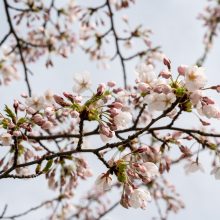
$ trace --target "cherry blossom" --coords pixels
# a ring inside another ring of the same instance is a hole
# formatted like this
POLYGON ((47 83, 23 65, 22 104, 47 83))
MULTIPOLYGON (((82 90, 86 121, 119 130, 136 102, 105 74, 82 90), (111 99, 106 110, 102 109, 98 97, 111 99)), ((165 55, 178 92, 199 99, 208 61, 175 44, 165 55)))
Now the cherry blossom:
POLYGON ((150 179, 152 179, 157 176, 159 175, 159 171, 158 168, 154 163, 150 162, 146 162, 142 165, 145 167, 146 171, 146 173, 142 174, 145 176, 150 179))
POLYGON ((112 182, 112 178, 108 175, 110 174, 102 174, 98 176, 95 182, 95 185, 98 190, 102 191, 109 190, 111 188, 112 182))
POLYGON ((74 78, 74 82, 75 82, 73 89, 73 91, 77 93, 81 93, 89 89, 90 89, 91 85, 91 83, 90 74, 88 72, 84 72, 86 73, 76 75, 74 78))
POLYGON ((154 67, 151 65, 146 65, 145 63, 141 63, 137 68, 136 71, 138 75, 138 77, 137 81, 140 82, 147 84, 149 86, 151 86, 157 78, 156 79, 156 74, 154 72, 154 67))
POLYGON ((200 163, 195 161, 191 161, 184 165, 185 173, 188 174, 193 173, 199 171, 204 172, 204 169, 200 163))
POLYGON ((25 103, 27 106, 35 110, 35 111, 39 111, 39 110, 43 109, 43 108, 45 104, 44 104, 45 102, 44 97, 40 96, 38 96, 34 95, 34 96, 26 98, 25 103))
POLYGON ((124 129, 128 127, 129 127, 130 124, 132 119, 132 115, 128 112, 126 112, 120 111, 114 118, 114 122, 118 130, 120 129, 124 129))
POLYGON ((204 172, 203 165, 209 161, 200 156, 201 152, 208 153, 213 167, 211 173, 216 179, 220 179, 219 157, 219 140, 220 134, 212 125, 220 116, 220 110, 217 103, 218 99, 213 99, 212 92, 219 92, 219 85, 210 85, 205 74, 204 64, 214 39, 217 35, 220 18, 219 2, 215 1, 213 7, 209 7, 200 16, 207 29, 204 38, 204 51, 197 61, 188 61, 196 65, 190 66, 179 63, 177 68, 172 64, 176 62, 174 55, 171 60, 162 50, 162 45, 156 45, 151 39, 152 31, 140 24, 130 23, 129 16, 118 16, 128 8, 132 9, 135 0, 107 0, 99 4, 84 4, 73 0, 59 2, 55 0, 43 1, 2 0, 6 32, 0 42, 0 71, 2 87, 20 78, 27 88, 21 95, 16 94, 0 113, 0 140, 2 147, 0 157, 0 179, 22 179, 45 178, 48 186, 57 196, 42 203, 38 207, 11 217, 5 207, 1 217, 7 219, 16 219, 36 209, 48 208, 48 219, 99 219, 105 216, 119 204, 125 208, 146 209, 149 201, 154 200, 161 218, 165 220, 170 212, 177 213, 184 205, 175 187, 169 180, 169 172, 175 164, 186 161, 184 168, 186 174, 200 171, 204 172), (44 60, 45 70, 56 67, 57 57, 68 59, 74 51, 80 51, 100 68, 110 67, 111 63, 121 65, 120 69, 114 66, 115 73, 121 77, 122 81, 100 81, 94 85, 89 72, 78 73, 73 78, 73 90, 54 93, 53 90, 39 91, 32 87, 32 74, 37 75, 34 69, 40 59, 44 60), (78 201, 78 189, 83 181, 88 185, 89 179, 93 174, 97 177, 94 188, 82 190, 82 199, 78 201), (180 123, 185 118, 197 122, 192 128, 189 123, 180 123), (116 197, 111 195, 119 193, 118 200, 111 203, 116 197), (133 76, 128 75, 129 72, 136 72, 133 76), (123 24, 122 31, 119 24, 123 24), (104 173, 100 173, 104 168, 104 173))
POLYGON ((12 135, 8 133, 5 133, 1 135, 0 138, 1 142, 3 146, 10 146, 12 142, 12 135))
POLYGON ((171 106, 171 104, 175 102, 176 98, 176 96, 172 93, 165 94, 163 93, 155 93, 155 92, 148 95, 145 97, 145 101, 148 105, 149 110, 152 111, 163 111, 169 107, 171 106))
POLYGON ((204 74, 204 69, 203 67, 193 66, 187 68, 185 74, 185 85, 188 90, 192 92, 199 89, 203 88, 206 84, 207 80, 204 74))
POLYGON ((151 202, 151 196, 149 191, 145 189, 137 188, 139 189, 135 189, 131 195, 131 197, 129 201, 130 206, 136 209, 139 208, 145 209, 147 208, 147 204, 150 200, 151 202))

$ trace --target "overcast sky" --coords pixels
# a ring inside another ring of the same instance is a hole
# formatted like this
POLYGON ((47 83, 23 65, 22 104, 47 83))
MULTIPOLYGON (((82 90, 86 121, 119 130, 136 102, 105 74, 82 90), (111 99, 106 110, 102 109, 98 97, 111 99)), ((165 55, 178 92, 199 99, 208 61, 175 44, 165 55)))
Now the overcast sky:
MULTIPOLYGON (((152 29, 154 33, 152 39, 155 45, 161 45, 163 50, 171 60, 175 68, 180 64, 193 64, 201 55, 203 51, 202 38, 205 31, 201 22, 196 19, 207 3, 205 0, 138 0, 136 5, 127 13, 132 21, 133 24, 138 23, 142 23, 147 27, 152 29)), ((176 220, 195 219, 205 220, 210 219, 215 220, 219 219, 220 213, 219 205, 220 203, 220 181, 216 181, 210 174, 210 167, 207 165, 205 174, 197 173, 190 176, 184 176, 183 163, 172 169, 169 175, 171 182, 175 183, 178 191, 182 196, 186 205, 186 209, 181 211, 178 216, 172 215, 169 220, 176 220)), ((121 68, 118 62, 110 65, 110 70, 100 70, 96 68, 96 64, 90 62, 88 58, 78 51, 67 60, 58 59, 54 68, 46 71, 42 59, 37 65, 31 66, 35 74, 31 79, 34 94, 42 94, 45 90, 50 89, 57 93, 65 91, 71 91, 73 86, 73 74, 87 70, 92 74, 94 85, 113 79, 122 83, 121 78, 121 68)), ((40 177, 34 180, 0 180, 0 211, 6 202, 9 205, 8 212, 12 214, 25 210, 29 207, 34 206, 38 204, 45 199, 53 197, 53 193, 47 190, 47 183, 40 177)), ((219 75, 220 65, 219 59, 220 51, 220 41, 216 38, 214 47, 212 50, 205 65, 210 84, 220 84, 220 79, 219 75)), ((135 218, 141 220, 150 219, 155 209, 150 205, 148 209, 144 211, 131 209, 127 210, 119 207, 109 214, 112 220, 120 220, 125 218, 128 220, 135 218)), ((15 97, 18 97, 26 88, 23 81, 13 83, 12 87, 0 87, 1 110, 5 103, 11 103, 15 97)), ((32 215, 20 219, 24 220, 32 219, 34 220, 43 219, 43 212, 39 211, 32 215)), ((0 36, 3 36, 7 29, 5 22, 1 15, 0 26, 0 36)), ((129 69, 129 82, 133 81, 133 68, 129 69)), ((0 15, 4 14, 2 1, 0 3, 0 15)), ((185 126, 188 122, 186 116, 182 122, 185 126)), ((203 161, 208 161, 208 156, 204 156, 203 161)), ((220 127, 216 122, 215 124, 219 129, 220 127)), ((95 162, 91 159, 91 165, 95 162)), ((98 0, 92 1, 97 4, 98 0)), ((83 184, 84 188, 88 185, 83 184)), ((87 0, 81 0, 83 3, 87 0)))

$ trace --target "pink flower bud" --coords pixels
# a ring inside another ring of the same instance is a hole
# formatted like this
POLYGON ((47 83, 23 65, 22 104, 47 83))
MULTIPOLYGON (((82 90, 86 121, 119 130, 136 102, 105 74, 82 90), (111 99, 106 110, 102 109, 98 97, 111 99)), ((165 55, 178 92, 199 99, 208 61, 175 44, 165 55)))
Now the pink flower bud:
POLYGON ((110 131, 109 127, 105 126, 100 126, 100 133, 108 137, 110 132, 110 131))
POLYGON ((13 105, 16 110, 19 106, 19 102, 16 100, 14 100, 14 105, 13 105))
POLYGON ((46 107, 45 112, 46 115, 48 116, 52 116, 54 113, 54 109, 51 107, 46 107))
POLYGON ((110 87, 114 87, 116 84, 114 81, 110 81, 106 84, 110 87))
POLYGON ((43 117, 39 114, 37 114, 33 116, 33 121, 38 124, 41 123, 42 123, 43 117))
POLYGON ((120 110, 115 108, 111 108, 108 110, 111 115, 111 117, 115 117, 118 113, 119 115, 120 110))
POLYGON ((72 118, 78 118, 80 114, 79 115, 79 111, 78 113, 75 109, 74 111, 71 111, 70 114, 72 118))
POLYGON ((145 83, 142 82, 138 83, 138 90, 141 92, 146 93, 144 92, 149 92, 150 91, 150 87, 145 83))
POLYGON ((23 93, 22 92, 21 97, 26 98, 29 96, 25 93, 23 93))
POLYGON ((35 114, 36 112, 36 110, 30 107, 29 106, 26 110, 28 114, 35 114))
POLYGON ((105 83, 104 85, 103 83, 99 85, 97 89, 97 93, 98 95, 102 95, 104 93, 106 85, 105 87, 105 83))
POLYGON ((177 69, 179 74, 183 76, 185 76, 185 74, 187 66, 186 65, 182 65, 177 68, 179 69, 177 69))
POLYGON ((117 94, 118 93, 124 90, 121 88, 116 88, 118 89, 113 89, 113 92, 117 94))
POLYGON ((53 126, 53 124, 49 121, 47 121, 43 123, 41 127, 43 129, 47 130, 52 128, 53 126))
POLYGON ((148 147, 144 146, 145 147, 141 147, 137 149, 138 154, 139 153, 143 153, 147 151, 148 151, 148 147))
POLYGON ((171 61, 167 58, 165 57, 163 60, 164 66, 165 64, 170 71, 171 68, 171 61))
POLYGON ((60 96, 55 95, 53 96, 56 103, 64 107, 67 106, 71 105, 69 104, 66 102, 65 103, 64 99, 60 96))
POLYGON ((164 70, 160 72, 159 76, 163 77, 162 78, 168 79, 172 76, 171 75, 170 71, 169 71, 164 70))
POLYGON ((202 100, 204 102, 208 105, 211 104, 215 104, 214 100, 213 100, 208 97, 203 97, 202 100))
POLYGON ((25 111, 26 110, 26 106, 22 104, 18 104, 20 105, 18 107, 20 111, 25 111))
POLYGON ((67 98, 72 101, 74 100, 74 96, 72 94, 65 92, 63 92, 63 95, 67 98))
POLYGON ((114 108, 121 109, 123 106, 123 104, 119 102, 114 102, 110 105, 113 106, 114 108))
POLYGON ((140 166, 136 166, 138 167, 136 168, 139 172, 144 173, 146 173, 146 168, 142 165, 138 165, 140 166))
POLYGON ((111 138, 115 135, 115 132, 110 130, 109 133, 108 137, 111 138))
POLYGON ((19 131, 14 131, 13 134, 13 136, 17 137, 21 136, 21 132, 19 131))
POLYGON ((153 90, 154 92, 167 94, 171 92, 171 88, 167 85, 165 84, 161 84, 156 86, 155 86, 153 90))

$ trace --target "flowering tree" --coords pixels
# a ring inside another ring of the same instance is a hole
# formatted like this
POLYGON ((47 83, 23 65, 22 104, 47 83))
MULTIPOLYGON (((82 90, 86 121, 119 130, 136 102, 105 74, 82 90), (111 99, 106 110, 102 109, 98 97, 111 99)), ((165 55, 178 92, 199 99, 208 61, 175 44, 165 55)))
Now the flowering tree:
POLYGON ((204 22, 206 29, 204 40, 204 52, 194 65, 179 65, 177 71, 172 68, 171 62, 158 45, 154 46, 150 39, 152 32, 141 25, 131 27, 128 18, 124 16, 121 21, 126 28, 122 32, 114 15, 127 8, 132 7, 136 0, 102 0, 99 5, 83 6, 74 1, 8 0, 1 1, 4 8, 8 29, 0 42, 1 49, 0 68, 2 86, 11 84, 23 74, 27 90, 27 94, 21 94, 21 98, 10 105, 6 105, 0 116, 1 131, 0 136, 0 179, 8 178, 15 179, 29 179, 44 176, 50 189, 54 191, 55 197, 42 202, 37 206, 20 213, 11 215, 7 213, 7 205, 3 208, 0 219, 16 219, 36 210, 47 207, 51 213, 44 219, 101 219, 117 206, 120 205, 124 208, 146 209, 149 201, 154 200, 161 220, 167 219, 170 212, 177 213, 184 205, 174 186, 166 179, 165 174, 178 162, 185 160, 185 173, 190 173, 203 170, 200 154, 203 150, 211 155, 213 168, 211 172, 216 179, 220 179, 219 150, 219 134, 211 127, 210 118, 220 119, 220 111, 207 91, 220 92, 220 85, 208 85, 203 66, 218 30, 220 19, 220 8, 219 1, 213 1, 199 17, 204 22), (116 81, 101 82, 93 92, 91 88, 91 81, 89 73, 78 74, 74 78, 73 92, 64 91, 63 94, 54 94, 50 90, 39 96, 32 95, 30 78, 34 71, 30 67, 32 63, 37 63, 41 57, 46 58, 45 66, 50 69, 54 64, 54 57, 59 56, 66 58, 73 52, 75 48, 79 48, 103 69, 117 58, 122 68, 117 71, 122 75, 123 89, 116 81), (74 194, 80 182, 89 179, 92 175, 97 178, 93 188, 84 193, 83 202, 74 200, 74 194), (185 113, 201 123, 201 128, 180 127, 175 124, 185 113), (85 154, 93 156, 106 168, 104 173, 93 173, 91 164, 84 158, 85 154), (137 61, 134 69, 136 76, 135 82, 128 82, 126 66, 132 60, 137 61), (117 201, 108 201, 116 190, 120 195, 117 201), (142 45, 141 50, 134 48, 137 41, 142 45), (177 156, 172 153, 173 148, 179 149, 177 156), (88 142, 88 138, 94 140, 93 147, 88 142), (114 55, 108 50, 109 46, 114 49, 114 55), (23 71, 18 71, 21 66, 23 71))

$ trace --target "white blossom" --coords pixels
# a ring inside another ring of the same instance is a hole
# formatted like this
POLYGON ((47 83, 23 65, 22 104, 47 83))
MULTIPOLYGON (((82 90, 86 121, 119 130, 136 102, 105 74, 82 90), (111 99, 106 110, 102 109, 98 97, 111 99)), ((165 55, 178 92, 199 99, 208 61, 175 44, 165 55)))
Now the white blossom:
POLYGON ((157 51, 153 51, 155 52, 152 52, 151 56, 152 58, 161 62, 163 62, 164 58, 166 58, 166 55, 164 53, 157 51))
POLYGON ((155 92, 146 96, 144 100, 148 105, 149 110, 152 111, 163 111, 169 107, 171 106, 171 104, 175 102, 176 98, 176 96, 172 93, 165 94, 163 93, 155 93, 155 92))
POLYGON ((202 97, 202 91, 200 90, 197 90, 193 91, 190 95, 190 99, 194 107, 195 106, 199 103, 199 102, 202 97))
POLYGON ((159 175, 159 170, 156 164, 155 164, 151 162, 146 162, 142 164, 145 168, 146 170, 145 174, 142 175, 144 176, 150 179, 150 180, 159 175))
POLYGON ((95 186, 98 191, 105 191, 110 189, 112 184, 112 178, 107 174, 102 174, 98 176, 95 182, 95 186))
POLYGON ((203 67, 193 66, 186 69, 185 80, 185 86, 188 90, 192 92, 196 90, 200 89, 204 87, 207 81, 207 80, 204 74, 204 69, 203 67))
POLYGON ((2 67, 0 63, 0 73, 1 73, 5 84, 8 85, 11 80, 13 79, 18 80, 19 78, 19 76, 17 70, 10 64, 11 65, 7 64, 1 64, 3 65, 2 67))
POLYGON ((119 102, 123 104, 126 104, 129 98, 129 95, 127 91, 123 90, 117 93, 117 102, 119 102))
POLYGON ((74 0, 70 0, 67 7, 67 13, 66 13, 70 22, 73 23, 75 20, 76 22, 77 17, 76 8, 75 10, 76 6, 76 1, 74 0))
POLYGON ((1 135, 0 139, 2 143, 3 146, 7 146, 11 145, 12 141, 12 137, 11 134, 7 133, 5 133, 1 135))
POLYGON ((185 164, 184 168, 185 170, 185 172, 188 176, 188 174, 197 172, 198 171, 204 172, 204 169, 200 163, 195 161, 190 161, 189 163, 185 164))
POLYGON ((145 83, 149 85, 151 85, 157 78, 155 73, 154 72, 154 67, 151 65, 146 65, 145 63, 141 63, 136 69, 136 71, 138 75, 138 81, 141 82, 145 83))
POLYGON ((89 89, 90 89, 91 85, 92 85, 90 75, 88 72, 85 72, 81 74, 77 74, 74 78, 74 82, 75 82, 73 89, 73 91, 77 93, 81 93, 89 89))
POLYGON ((197 109, 200 115, 203 115, 207 117, 208 118, 220 118, 220 111, 214 104, 210 104, 208 105, 203 105, 203 106, 199 108, 199 106, 197 109))
POLYGON ((146 190, 139 188, 140 189, 136 189, 132 192, 129 202, 130 206, 136 209, 139 208, 145 209, 147 206, 147 202, 151 201, 151 196, 149 191, 147 190, 146 190))
POLYGON ((213 169, 210 174, 213 175, 214 175, 214 176, 216 180, 220 180, 220 167, 217 167, 213 168, 213 169))
POLYGON ((118 130, 127 128, 127 126, 128 128, 132 120, 132 116, 131 113, 127 112, 120 111, 114 118, 114 122, 118 130))
POLYGON ((54 94, 51 90, 47 90, 44 94, 45 102, 46 100, 47 104, 52 104, 54 101, 54 94))
POLYGON ((45 102, 44 97, 40 96, 34 96, 26 98, 26 101, 25 102, 27 106, 32 108, 33 109, 37 111, 42 110, 40 109, 44 108, 44 104, 45 102))

